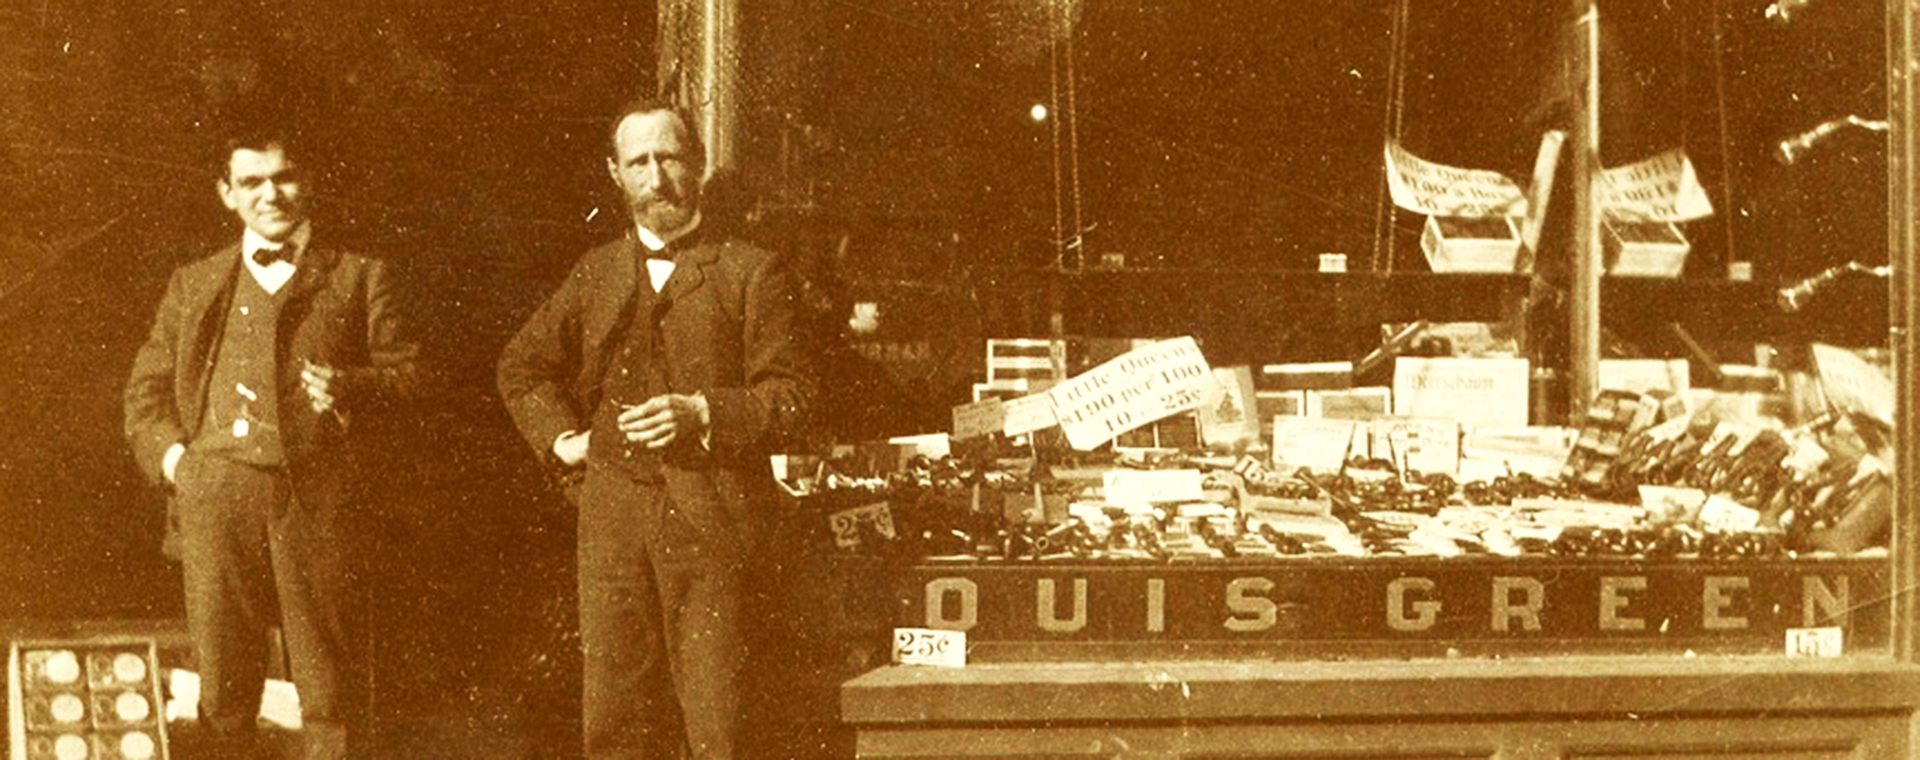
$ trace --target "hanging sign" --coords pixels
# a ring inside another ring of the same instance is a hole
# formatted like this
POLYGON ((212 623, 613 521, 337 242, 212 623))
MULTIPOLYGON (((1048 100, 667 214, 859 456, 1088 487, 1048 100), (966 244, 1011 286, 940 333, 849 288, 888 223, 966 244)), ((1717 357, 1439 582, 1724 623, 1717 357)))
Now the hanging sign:
POLYGON ((1713 214, 1712 204, 1699 182, 1693 165, 1681 149, 1673 149, 1631 165, 1603 170, 1600 180, 1601 207, 1607 216, 1628 221, 1654 221, 1675 222, 1704 218, 1713 214))
POLYGON ((1516 183, 1495 171, 1454 168, 1427 161, 1408 152, 1396 142, 1388 141, 1385 154, 1386 170, 1391 197, 1396 206, 1412 211, 1434 216, 1488 217, 1525 215, 1528 200, 1516 183))
POLYGON ((1151 344, 1131 351, 1049 389, 1046 394, 1072 447, 1089 451, 1118 435, 1173 414, 1193 410, 1202 402, 1213 381, 1211 371, 1193 338, 1184 337, 1151 344))

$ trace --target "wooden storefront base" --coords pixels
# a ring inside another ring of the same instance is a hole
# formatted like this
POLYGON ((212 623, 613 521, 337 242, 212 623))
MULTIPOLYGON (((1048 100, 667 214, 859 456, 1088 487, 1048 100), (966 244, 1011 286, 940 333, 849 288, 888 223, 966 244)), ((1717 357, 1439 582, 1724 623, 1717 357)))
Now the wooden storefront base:
POLYGON ((1783 758, 1911 758, 1919 749, 1920 667, 1867 656, 1841 658, 1612 656, 1603 658, 1471 659, 1354 662, 1168 662, 987 664, 956 668, 892 665, 861 675, 841 687, 841 718, 854 734, 858 758, 1472 758, 1783 758))

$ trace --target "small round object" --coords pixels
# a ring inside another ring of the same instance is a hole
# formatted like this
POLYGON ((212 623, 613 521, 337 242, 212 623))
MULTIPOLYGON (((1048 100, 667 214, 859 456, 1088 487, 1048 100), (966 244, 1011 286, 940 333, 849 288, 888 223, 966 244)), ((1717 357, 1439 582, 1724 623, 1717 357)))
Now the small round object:
POLYGON ((61 694, 53 697, 49 704, 49 712, 55 721, 62 723, 75 723, 84 719, 86 715, 86 709, 85 704, 78 696, 70 694, 61 694))
POLYGON ((137 654, 130 652, 125 652, 116 656, 112 663, 112 671, 116 680, 122 683, 137 683, 145 680, 148 670, 146 660, 137 654))
POLYGON ((114 713, 124 722, 133 723, 146 720, 152 713, 152 706, 145 696, 132 692, 124 692, 116 698, 114 704, 114 713))
POLYGON ((155 757, 156 745, 153 738, 144 732, 136 731, 124 735, 119 743, 121 756, 129 760, 148 760, 155 757))
POLYGON ((61 650, 53 653, 47 657, 43 665, 43 672, 47 680, 53 683, 62 684, 75 683, 79 678, 81 670, 79 660, 72 651, 61 650))
POLYGON ((54 755, 57 760, 86 760, 90 754, 90 749, 86 740, 80 736, 68 733, 57 738, 54 745, 54 755))

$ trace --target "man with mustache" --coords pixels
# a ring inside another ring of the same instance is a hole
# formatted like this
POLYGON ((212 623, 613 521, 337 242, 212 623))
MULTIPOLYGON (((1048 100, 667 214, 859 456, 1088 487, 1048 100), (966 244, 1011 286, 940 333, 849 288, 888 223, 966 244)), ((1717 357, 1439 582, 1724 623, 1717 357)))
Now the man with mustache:
POLYGON ((814 392, 801 340, 797 283, 777 256, 727 235, 700 213, 706 157, 689 118, 666 102, 641 102, 621 112, 612 125, 607 171, 627 201, 633 225, 620 239, 589 251, 506 347, 498 368, 498 387, 512 419, 543 461, 569 476, 568 494, 578 508, 578 579, 584 664, 583 731, 587 758, 709 758, 741 757, 746 569, 756 530, 777 498, 768 453, 799 434, 814 392))
POLYGON ((367 700, 348 581, 354 576, 345 527, 355 500, 354 474, 361 466, 353 421, 414 395, 417 347, 406 334, 388 264, 344 250, 310 221, 305 179, 289 134, 266 130, 228 141, 215 187, 223 203, 243 223, 242 238, 174 271, 146 342, 138 351, 125 394, 125 429, 141 471, 170 491, 171 542, 183 567, 188 626, 201 682, 199 716, 214 758, 261 756, 256 733, 271 626, 280 626, 299 699, 306 758, 364 757, 367 700))

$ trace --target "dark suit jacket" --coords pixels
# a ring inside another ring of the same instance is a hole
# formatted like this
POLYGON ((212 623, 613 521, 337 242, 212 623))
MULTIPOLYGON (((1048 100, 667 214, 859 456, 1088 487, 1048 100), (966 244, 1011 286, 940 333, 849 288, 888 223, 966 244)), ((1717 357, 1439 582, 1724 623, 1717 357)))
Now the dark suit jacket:
MULTIPOLYGON (((633 233, 585 253, 562 284, 507 345, 498 368, 498 388, 513 421, 544 462, 557 466, 551 447, 566 432, 587 429, 602 398, 603 381, 628 329, 641 329, 658 318, 665 378, 672 393, 703 393, 710 407, 709 454, 696 462, 670 458, 664 474, 669 494, 683 505, 718 500, 731 519, 745 519, 750 495, 771 495, 772 483, 767 454, 801 434, 815 392, 799 332, 801 306, 795 281, 774 254, 739 241, 720 239, 704 228, 677 244, 676 270, 659 295, 647 285, 641 245, 633 233)), ((619 433, 595 430, 595 436, 619 433)))
MULTIPOLYGON (((277 407, 287 468, 308 499, 338 490, 326 487, 347 474, 347 424, 360 409, 411 396, 418 386, 417 347, 398 312, 392 275, 384 263, 332 248, 316 235, 301 258, 295 276, 288 282, 277 335, 277 407), (335 398, 339 414, 314 412, 300 382, 303 359, 338 369, 335 398)), ((203 422, 210 370, 237 278, 249 276, 239 259, 238 241, 174 271, 147 340, 138 351, 125 394, 125 426, 137 464, 148 479, 161 483, 164 453, 174 444, 192 442, 203 422)))

